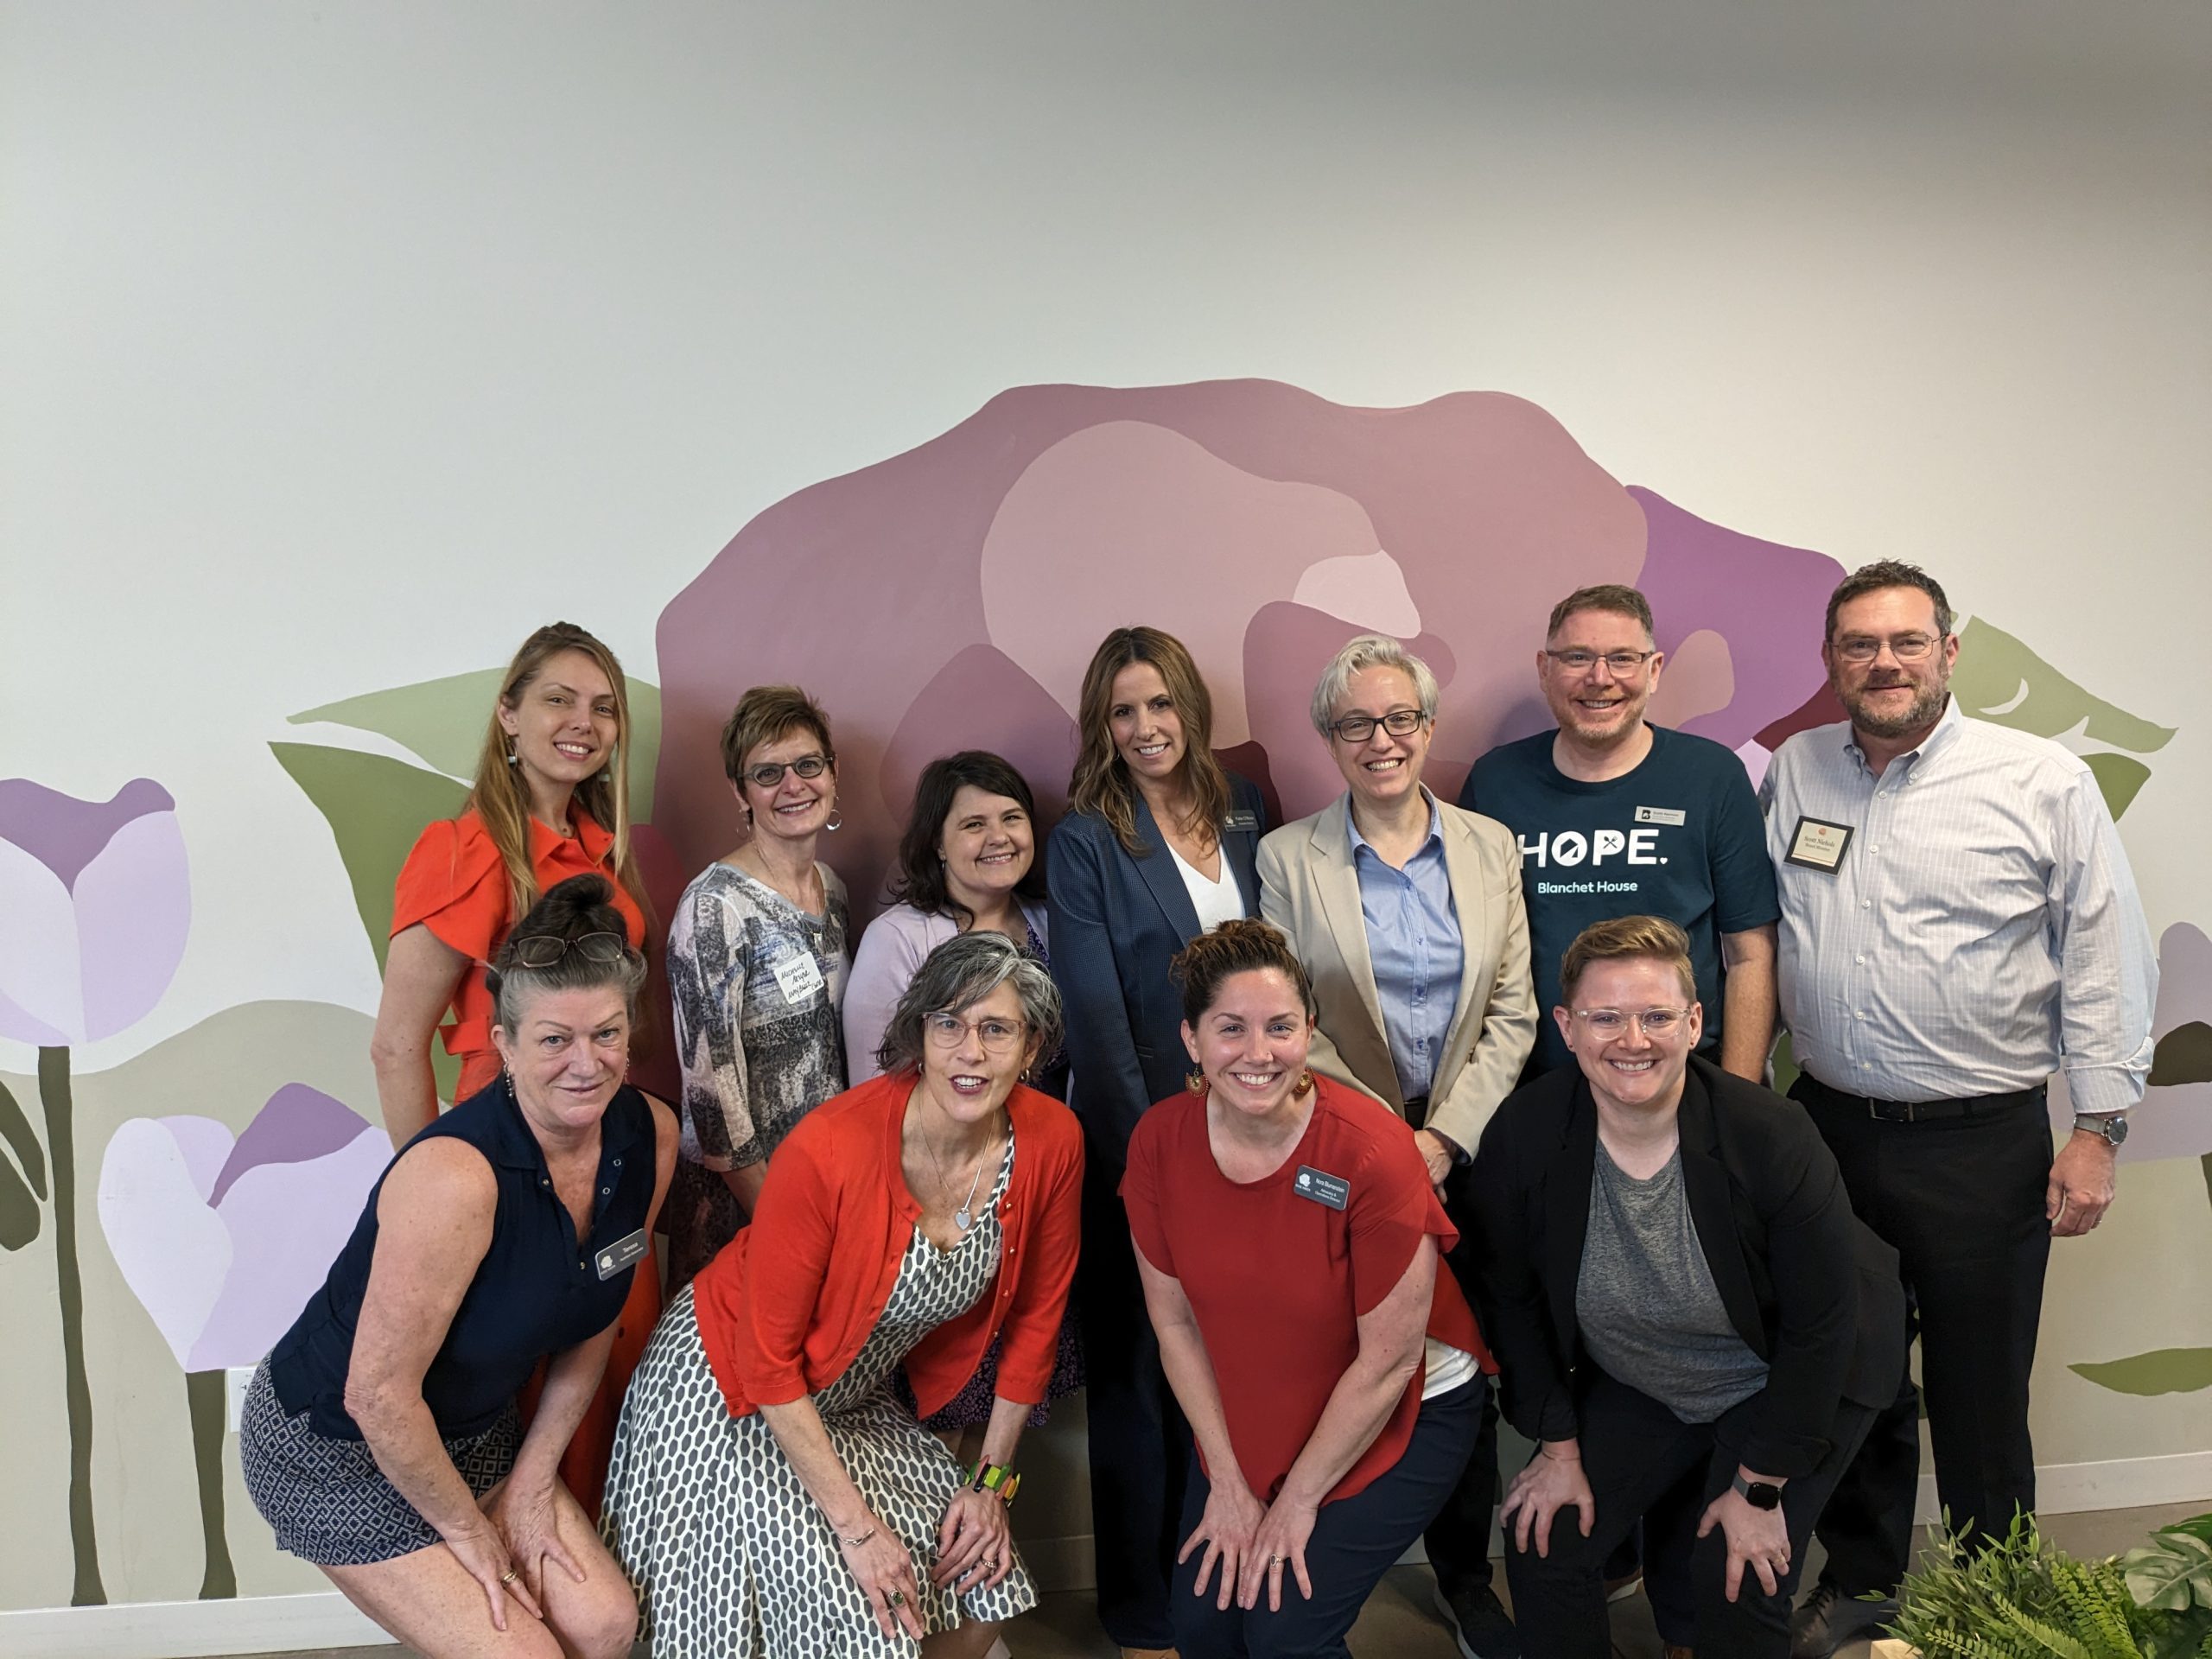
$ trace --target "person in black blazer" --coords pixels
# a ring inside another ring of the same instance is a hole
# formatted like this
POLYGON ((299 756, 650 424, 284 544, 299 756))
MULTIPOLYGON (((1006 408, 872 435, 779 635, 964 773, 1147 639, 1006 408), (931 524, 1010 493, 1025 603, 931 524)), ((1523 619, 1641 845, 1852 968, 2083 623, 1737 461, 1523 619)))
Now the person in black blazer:
POLYGON ((1192 1441, 1160 1369, 1119 1192, 1129 1135, 1145 1109, 1184 1088, 1186 1058, 1179 1033, 1183 1010, 1167 965, 1190 939, 1222 920, 1259 913, 1255 855, 1266 815, 1256 787, 1222 769, 1211 747, 1211 697, 1186 649, 1171 635, 1148 626, 1117 629, 1101 644, 1084 674, 1079 703, 1080 749, 1070 789, 1070 810, 1052 836, 1047 864, 1052 973, 1064 999, 1071 1073, 1070 1101, 1085 1132, 1084 1243, 1074 1296, 1085 1344, 1098 1609, 1102 1625, 1127 1653, 1171 1648, 1168 1592, 1192 1441))
POLYGON ((1706 1504, 1693 1563, 1698 1651, 1743 1659, 1780 1659, 1789 1652, 1791 1596, 1812 1524, 1879 1408, 1895 1398, 1904 1370, 1904 1298, 1895 1252, 1854 1217, 1833 1157, 1800 1108, 1694 1055, 1702 1028, 1686 936, 1660 918, 1628 916, 1586 928, 1566 952, 1556 1019, 1577 1062, 1514 1093, 1485 1129, 1472 1169, 1484 1327, 1503 1366, 1505 1414, 1540 1449, 1510 1485, 1502 1510, 1515 1617, 1529 1651, 1564 1659, 1603 1659, 1611 1650, 1601 1574, 1604 1559, 1648 1507, 1690 1470, 1703 1466, 1706 1504))

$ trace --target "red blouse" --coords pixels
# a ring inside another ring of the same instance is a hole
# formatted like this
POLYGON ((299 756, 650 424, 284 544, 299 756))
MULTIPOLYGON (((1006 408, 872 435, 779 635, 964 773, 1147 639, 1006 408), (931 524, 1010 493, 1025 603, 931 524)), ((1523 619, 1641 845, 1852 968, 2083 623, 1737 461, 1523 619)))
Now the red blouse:
MULTIPOLYGON (((513 922, 506 869, 486 828, 473 807, 454 820, 435 820, 423 831, 397 877, 391 931, 393 936, 417 923, 471 962, 454 996, 454 1022, 441 1031, 447 1051, 464 1061, 454 1098, 466 1099, 498 1079, 501 1065, 492 1039, 494 1007, 486 980, 486 966, 513 922)), ((579 874, 599 874, 609 880, 632 948, 642 949, 645 931, 644 912, 620 880, 613 860, 613 837, 579 808, 571 809, 575 836, 564 838, 533 818, 529 822, 532 869, 541 893, 558 882, 579 874)))
MULTIPOLYGON (((1304 1137, 1276 1173, 1244 1185, 1223 1175, 1210 1147, 1205 1100, 1184 1094, 1154 1105, 1132 1134, 1122 1191, 1136 1248, 1154 1268, 1178 1280, 1192 1306, 1217 1381, 1231 1442, 1248 1485, 1264 1503, 1273 1500, 1319 1421, 1329 1397, 1358 1352, 1357 1319, 1377 1306, 1402 1278, 1424 1235, 1447 1251, 1459 1236, 1435 1195, 1411 1130, 1394 1112, 1362 1093, 1317 1076, 1317 1098, 1304 1137), (1301 1168, 1343 1179, 1351 1189, 1343 1210, 1300 1193, 1301 1168)), ((1394 1465, 1409 1439, 1419 1411, 1423 1375, 1418 1370, 1389 1420, 1324 1501, 1351 1497, 1394 1465)), ((1427 1329, 1429 1337, 1476 1355, 1486 1372, 1496 1369, 1455 1277, 1440 1261, 1427 1329)))
MULTIPOLYGON (((696 1320, 707 1357, 734 1416, 821 1391, 855 1359, 887 1306, 920 1211, 901 1174, 901 1129, 913 1076, 882 1075, 830 1099, 800 1119, 771 1159, 754 1217, 693 1280, 696 1320)), ((1015 1087, 1007 1102, 1015 1143, 1014 1171, 999 1209, 1004 1239, 995 1283, 971 1309, 927 1334, 904 1362, 924 1417, 943 1408, 974 1375, 994 1339, 1003 1336, 995 1392, 1007 1400, 1035 1405, 1045 1398, 1079 1245, 1083 1141, 1078 1122, 1063 1104, 1027 1087, 1015 1087)))

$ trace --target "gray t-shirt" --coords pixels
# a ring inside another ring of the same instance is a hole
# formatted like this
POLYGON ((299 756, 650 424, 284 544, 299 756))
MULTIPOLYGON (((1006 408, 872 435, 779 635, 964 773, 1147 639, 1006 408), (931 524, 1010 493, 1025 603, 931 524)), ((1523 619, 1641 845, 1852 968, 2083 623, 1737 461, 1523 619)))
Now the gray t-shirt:
POLYGON ((1656 1399, 1686 1423, 1710 1423, 1764 1386, 1769 1367, 1742 1339, 1727 1316, 1696 1234, 1687 1200, 1679 1147, 1650 1179, 1635 1180, 1619 1169, 1599 1141, 1575 1306, 1585 1344, 1594 1359, 1613 1377, 1656 1399))

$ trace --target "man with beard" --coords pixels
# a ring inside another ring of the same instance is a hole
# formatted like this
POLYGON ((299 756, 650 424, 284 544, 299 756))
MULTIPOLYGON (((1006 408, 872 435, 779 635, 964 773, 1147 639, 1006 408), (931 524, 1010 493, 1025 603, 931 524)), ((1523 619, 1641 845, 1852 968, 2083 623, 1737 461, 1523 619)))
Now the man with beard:
MULTIPOLYGON (((1939 1496, 1954 1526, 1973 1536, 2001 1534, 2036 1498, 2028 1394, 2050 1238, 2091 1231, 2113 1198, 2115 1152, 2149 1075, 2157 963, 2130 869, 2092 771, 2061 744, 1963 715, 1947 691, 1959 646, 1942 588, 1916 565, 1885 561, 1857 570, 1830 597, 1822 656, 1848 721, 1795 735, 1775 754, 1760 792, 1782 894, 1780 999, 1801 1074, 1792 1089, 1834 1154, 1857 1214, 1897 1249, 1917 1331, 1939 1496), (2053 1157, 2045 1084, 2063 1069, 2074 1130, 2053 1157)), ((1896 1613, 1891 1596, 1908 1564, 1919 1455, 1916 1403, 1909 1378, 1831 1497, 1816 1532, 1828 1552, 1825 1570, 1793 1621, 1793 1659, 1825 1656, 1896 1613)))
MULTIPOLYGON (((1471 769, 1457 804, 1501 822, 1517 836, 1538 1007, 1561 1005, 1559 972, 1566 949, 1589 925, 1630 914, 1657 915, 1687 933, 1706 1033, 1700 1051, 1737 1077, 1762 1081, 1775 1028, 1777 892, 1756 799, 1743 763, 1726 747, 1703 737, 1652 725, 1644 716, 1667 659, 1656 647, 1647 599, 1632 586, 1604 584, 1575 590, 1554 607, 1534 665, 1556 728, 1492 748, 1471 769)), ((1494 1409, 1487 1416, 1467 1476, 1426 1539, 1464 1654, 1477 1659, 1507 1659, 1521 1651, 1489 1589, 1487 1549, 1496 1466, 1494 1409)), ((1653 1567, 1647 1582, 1658 1628, 1670 1656, 1686 1650, 1695 1615, 1687 1560, 1701 1497, 1693 1482, 1646 1517, 1653 1567)), ((1573 1062, 1555 1020, 1543 1018, 1523 1082, 1573 1062)), ((1630 1592, 1641 1560, 1634 1537, 1605 1566, 1609 1584, 1630 1592)))

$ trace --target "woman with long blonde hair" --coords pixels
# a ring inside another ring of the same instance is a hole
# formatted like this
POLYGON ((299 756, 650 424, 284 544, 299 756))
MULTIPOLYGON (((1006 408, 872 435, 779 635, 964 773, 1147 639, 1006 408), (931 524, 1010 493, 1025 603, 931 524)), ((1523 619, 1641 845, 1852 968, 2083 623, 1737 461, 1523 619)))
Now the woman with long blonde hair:
POLYGON ((1092 1489, 1100 1620, 1127 1653, 1170 1649, 1169 1591, 1192 1440, 1162 1370, 1119 1192, 1130 1135, 1147 1108, 1183 1088, 1182 1009, 1167 965, 1192 938, 1226 919, 1257 915, 1260 895, 1255 858, 1267 815, 1257 788, 1222 768, 1211 748, 1211 698, 1185 646, 1162 630, 1141 626, 1116 629, 1101 644, 1084 674, 1078 709, 1080 748, 1071 785, 1070 811, 1052 834, 1047 866, 1053 976, 1064 998, 1072 1071, 1070 1099, 1085 1131, 1084 1249, 1076 1293, 1089 1366, 1092 1489))
MULTIPOLYGON (((467 806, 456 819, 434 821, 422 833, 397 878, 385 980, 371 1046, 384 1120, 396 1149, 404 1149, 441 1111, 430 1058, 434 1035, 462 1063, 454 1100, 465 1101, 499 1081, 502 1063, 493 1039, 495 1008, 486 971, 510 931, 546 890, 575 875, 607 877, 629 949, 645 949, 649 907, 632 850, 627 804, 632 727, 626 677, 612 652, 588 632, 567 621, 539 627, 524 641, 500 681, 467 806)), ((637 1274, 608 1365, 607 1396, 587 1417, 563 1471, 587 1509, 594 1509, 621 1389, 659 1309, 654 1274, 637 1274)))

